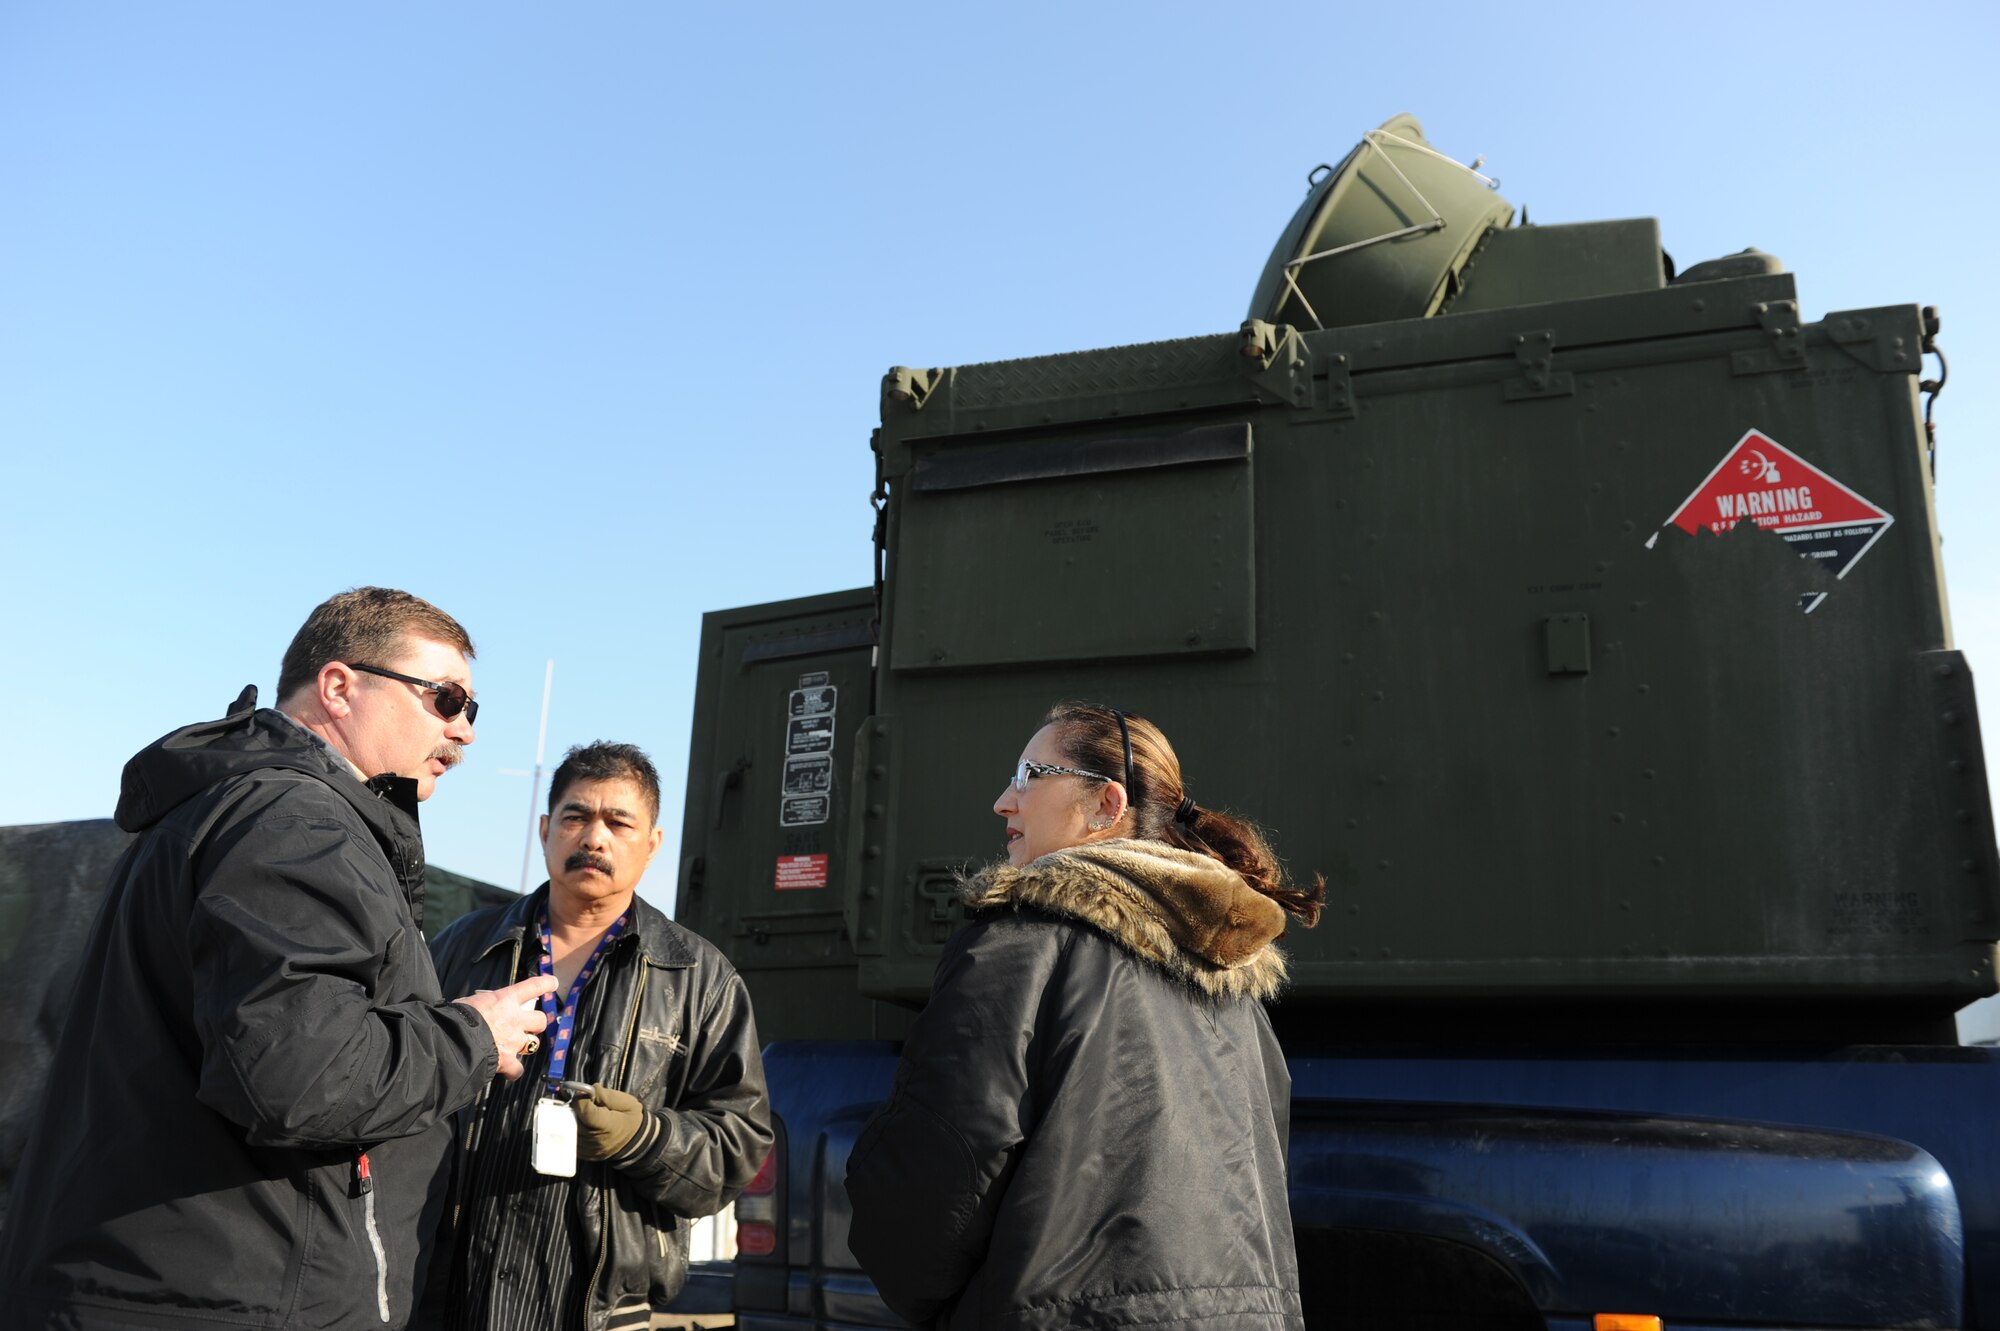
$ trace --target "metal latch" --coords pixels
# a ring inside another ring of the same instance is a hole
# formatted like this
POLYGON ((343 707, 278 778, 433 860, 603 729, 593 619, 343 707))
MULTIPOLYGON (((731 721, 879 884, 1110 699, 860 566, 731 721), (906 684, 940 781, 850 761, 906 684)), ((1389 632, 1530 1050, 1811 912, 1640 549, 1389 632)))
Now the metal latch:
POLYGON ((1765 337, 1765 345, 1757 350, 1740 351, 1731 355, 1734 374, 1743 375, 1804 368, 1806 361, 1805 342, 1795 301, 1759 302, 1754 308, 1765 337))
POLYGON ((1542 399, 1574 395, 1574 375, 1553 369, 1553 330, 1541 330, 1513 335, 1512 339, 1515 359, 1523 372, 1503 382, 1504 399, 1511 401, 1542 399))
POLYGON ((1586 612, 1565 612, 1550 616, 1545 622, 1546 668, 1549 675, 1591 673, 1589 617, 1586 612))

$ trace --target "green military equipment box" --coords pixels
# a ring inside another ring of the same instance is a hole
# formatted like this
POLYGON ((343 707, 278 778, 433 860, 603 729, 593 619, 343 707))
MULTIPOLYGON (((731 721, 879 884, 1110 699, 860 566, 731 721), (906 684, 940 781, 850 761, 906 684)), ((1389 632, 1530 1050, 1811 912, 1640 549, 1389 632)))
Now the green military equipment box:
MULTIPOLYGON (((884 494, 882 620, 872 678, 869 592, 710 616, 704 633, 682 899, 744 969, 794 975, 759 1012, 777 1034, 869 1034, 876 1020, 856 997, 919 1004, 957 914, 954 875, 1004 851, 991 804, 1046 707, 1084 698, 1148 715, 1174 740, 1194 797, 1259 819, 1299 875, 1326 874, 1329 907, 1318 929, 1290 933, 1294 983, 1285 1006, 1449 1000, 1870 1004, 1941 1015, 1996 989, 1994 834, 1968 666, 1951 648, 1917 379, 1935 319, 1911 306, 1802 317, 1792 276, 1753 251, 1669 277, 1653 220, 1516 228, 1486 189, 1441 191, 1382 223, 1321 216, 1386 194, 1346 184, 1372 158, 1366 145, 1316 188, 1278 246, 1241 331, 1210 337, 887 376, 875 451, 884 494), (791 691, 820 674, 840 682, 832 802, 810 834, 780 825, 791 691), (825 855, 825 885, 779 883, 790 854, 825 855), (1350 261, 1367 266, 1356 322, 1338 272, 1350 261)), ((1422 144, 1413 121, 1379 130, 1422 144)))
POLYGON ((849 770, 870 704, 874 601, 867 588, 797 601, 711 613, 704 618, 682 842, 677 918, 722 948, 751 984, 764 1038, 896 1037, 907 1027, 907 1012, 864 996, 855 983, 856 960, 841 907, 854 879, 849 863, 856 851, 847 828, 854 802, 849 770))

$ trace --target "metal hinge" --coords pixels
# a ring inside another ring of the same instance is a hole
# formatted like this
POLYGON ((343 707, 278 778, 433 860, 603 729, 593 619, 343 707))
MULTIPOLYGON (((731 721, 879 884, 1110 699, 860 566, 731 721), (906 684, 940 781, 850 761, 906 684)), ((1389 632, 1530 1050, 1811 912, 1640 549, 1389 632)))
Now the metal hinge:
POLYGON ((1275 325, 1254 318, 1243 323, 1241 348, 1247 376, 1267 399, 1302 410, 1316 410, 1336 419, 1352 419, 1358 412, 1347 353, 1337 353, 1317 358, 1301 335, 1289 325, 1275 325))
POLYGON ((884 376, 882 389, 885 408, 892 404, 907 410, 920 410, 942 378, 941 371, 897 366, 891 368, 884 376))
POLYGON ((1573 374, 1553 369, 1553 330, 1541 330, 1512 335, 1513 353, 1523 373, 1503 381, 1503 396, 1509 401, 1532 400, 1573 395, 1575 388, 1573 374))
POLYGON ((1805 343, 1796 301, 1759 302, 1754 308, 1765 335, 1765 345, 1759 349, 1737 352, 1732 355, 1732 369, 1737 376, 1804 368, 1806 361, 1805 343))
POLYGON ((1871 370, 1884 373, 1899 372, 1915 373, 1919 371, 1927 337, 1922 325, 1909 318, 1908 306, 1882 311, 1830 313, 1823 322, 1829 339, 1851 357, 1871 370))

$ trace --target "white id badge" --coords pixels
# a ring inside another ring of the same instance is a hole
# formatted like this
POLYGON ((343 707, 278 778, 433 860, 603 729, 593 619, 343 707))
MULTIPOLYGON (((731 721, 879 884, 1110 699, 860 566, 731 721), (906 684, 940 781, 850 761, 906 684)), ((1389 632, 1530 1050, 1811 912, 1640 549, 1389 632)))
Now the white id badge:
POLYGON ((541 1099, 534 1105, 532 1123, 532 1166, 536 1172, 549 1176, 572 1177, 576 1174, 577 1154, 577 1126, 573 1112, 567 1104, 551 1099, 541 1099))

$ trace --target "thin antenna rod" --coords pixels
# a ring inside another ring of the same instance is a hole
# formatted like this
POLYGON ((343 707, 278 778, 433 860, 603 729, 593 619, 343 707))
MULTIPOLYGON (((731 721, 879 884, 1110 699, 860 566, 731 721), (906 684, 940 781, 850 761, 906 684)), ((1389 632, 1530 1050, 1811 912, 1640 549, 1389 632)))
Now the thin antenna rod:
POLYGON ((530 873, 538 827, 539 788, 545 757, 546 738, 553 674, 553 659, 547 661, 535 762, 532 777, 520 887, 520 892, 524 894, 529 891, 530 873))

